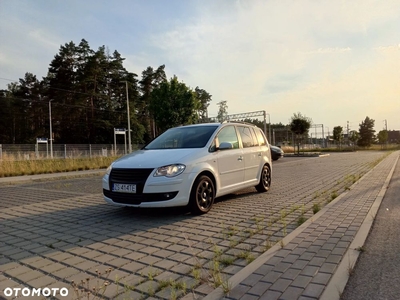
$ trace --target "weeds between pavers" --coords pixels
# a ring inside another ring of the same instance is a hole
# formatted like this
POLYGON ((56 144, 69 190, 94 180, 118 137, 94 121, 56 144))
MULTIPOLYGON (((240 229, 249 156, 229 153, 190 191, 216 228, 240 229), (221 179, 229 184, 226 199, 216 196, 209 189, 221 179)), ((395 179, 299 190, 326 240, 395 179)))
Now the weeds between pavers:
POLYGON ((108 277, 112 270, 113 269, 109 268, 104 273, 106 277, 105 279, 101 279, 102 273, 96 270, 97 277, 96 275, 94 287, 92 284, 90 277, 87 277, 86 280, 82 280, 78 284, 73 281, 70 283, 73 289, 74 295, 74 299, 103 299, 107 288, 110 284, 108 277))
MULTIPOLYGON (((265 241, 261 244, 263 251, 269 250, 274 244, 278 243, 282 249, 286 246, 282 239, 288 234, 288 226, 299 226, 307 220, 307 211, 311 210, 315 213, 321 208, 319 203, 308 204, 294 205, 284 208, 277 212, 275 217, 257 216, 252 219, 254 228, 245 228, 239 225, 235 226, 231 225, 221 231, 222 237, 229 242, 229 246, 220 247, 210 239, 207 243, 211 246, 212 255, 211 259, 208 263, 200 262, 203 260, 193 248, 188 236, 184 235, 187 244, 191 252, 194 263, 190 273, 194 279, 194 283, 190 287, 183 281, 176 280, 171 278, 156 281, 155 277, 160 274, 150 268, 146 274, 142 273, 140 274, 143 279, 139 283, 140 287, 121 282, 119 279, 115 280, 117 287, 116 295, 121 292, 122 295, 132 291, 138 291, 141 300, 149 297, 155 297, 163 292, 166 297, 170 299, 176 299, 191 292, 194 293, 194 289, 198 286, 205 283, 215 288, 220 287, 226 295, 232 288, 229 279, 229 275, 224 273, 224 268, 234 264, 238 260, 242 260, 249 264, 255 259, 250 246, 242 249, 233 254, 227 254, 227 251, 236 249, 236 246, 257 234, 263 236, 267 231, 265 241), (154 284, 142 285, 147 282, 154 284), (292 216, 298 212, 298 217, 292 216), (117 290, 121 287, 121 291, 117 290)), ((103 283, 99 282, 95 288, 97 294, 84 293, 78 294, 76 299, 85 299, 84 296, 91 297, 86 299, 101 299, 97 298, 101 291, 104 295, 106 289, 109 285, 110 281, 106 280, 103 283)), ((328 191, 319 194, 323 196, 328 195, 328 191)), ((88 291, 87 285, 82 290, 88 291)))
POLYGON ((312 207, 313 214, 315 214, 319 212, 321 208, 320 209, 320 204, 318 203, 314 203, 312 207))
MULTIPOLYGON (((318 213, 322 207, 339 196, 341 192, 349 190, 351 185, 357 182, 368 170, 353 174, 349 174, 338 180, 324 190, 318 191, 311 195, 305 197, 301 200, 301 204, 291 205, 275 211, 268 215, 259 215, 252 217, 250 225, 248 220, 227 227, 222 230, 220 238, 209 241, 211 255, 208 262, 194 251, 188 237, 185 236, 186 241, 192 252, 192 257, 195 261, 188 275, 195 281, 190 284, 181 279, 171 279, 156 280, 156 273, 141 274, 143 278, 139 283, 139 287, 116 280, 117 288, 121 289, 124 294, 133 291, 140 295, 139 300, 148 297, 162 297, 170 299, 177 299, 189 293, 195 294, 195 288, 203 284, 207 284, 213 287, 220 287, 227 295, 232 288, 229 281, 229 273, 225 273, 224 269, 237 263, 241 266, 251 263, 255 258, 251 250, 258 247, 250 243, 248 248, 243 248, 246 244, 248 239, 261 239, 258 249, 262 251, 267 251, 278 242, 281 248, 285 247, 283 240, 289 231, 302 224, 313 214, 318 213), (221 248, 218 241, 221 237, 225 242, 221 248), (146 286, 145 282, 154 283, 146 286)), ((379 162, 375 162, 368 165, 370 167, 375 166, 379 162)), ((349 276, 354 268, 349 267, 349 276)), ((108 286, 102 287, 105 291, 108 286)))

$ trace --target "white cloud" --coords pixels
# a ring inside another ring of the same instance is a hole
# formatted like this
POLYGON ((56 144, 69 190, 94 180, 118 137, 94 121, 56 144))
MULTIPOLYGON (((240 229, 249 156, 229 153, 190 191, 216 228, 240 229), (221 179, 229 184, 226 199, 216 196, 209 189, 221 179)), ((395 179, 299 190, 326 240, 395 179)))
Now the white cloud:
MULTIPOLYGON (((61 44, 65 43, 58 37, 54 36, 49 32, 43 29, 37 29, 29 31, 28 36, 31 40, 31 42, 36 46, 33 48, 44 48, 42 49, 48 48, 55 49, 59 48, 61 44)), ((25 29, 28 30, 28 28, 25 29)))
POLYGON ((26 20, 0 12, 2 36, 0 47, 0 77, 21 76, 27 71, 43 76, 48 65, 61 44, 85 37, 93 49, 103 44, 119 51, 125 59, 124 66, 130 71, 139 74, 148 66, 156 67, 165 63, 168 77, 175 75, 191 87, 199 86, 213 95, 213 101, 210 107, 209 115, 216 115, 218 101, 228 100, 228 112, 234 113, 266 109, 271 115, 271 121, 287 123, 293 113, 300 111, 318 123, 325 123, 331 126, 341 125, 348 120, 356 124, 367 115, 377 119, 388 119, 389 123, 400 129, 399 112, 397 108, 400 46, 400 2, 396 0, 381 1, 369 0, 343 1, 295 1, 289 0, 275 1, 251 0, 191 1, 184 4, 173 2, 173 10, 164 1, 156 1, 151 4, 124 2, 121 6, 97 5, 88 1, 81 7, 77 1, 69 11, 56 10, 63 26, 57 27, 55 18, 48 19, 55 24, 45 22, 47 11, 43 8, 32 11, 32 20, 26 20))
POLYGON ((350 47, 342 48, 337 47, 333 48, 319 48, 319 49, 306 52, 306 54, 327 54, 338 53, 342 53, 351 51, 351 49, 350 47))
POLYGON ((396 51, 400 51, 400 44, 396 45, 383 46, 375 47, 374 50, 375 50, 382 53, 391 53, 396 51))
POLYGON ((378 3, 374 1, 341 2, 333 1, 308 1, 304 2, 282 1, 277 2, 265 1, 237 1, 235 7, 228 10, 201 7, 198 18, 191 24, 174 28, 153 37, 154 45, 160 47, 167 66, 172 66, 173 72, 184 75, 183 80, 191 85, 199 85, 212 94, 214 100, 210 108, 210 114, 215 115, 217 111, 216 103, 222 100, 228 100, 228 112, 234 113, 264 109, 271 112, 271 118, 275 121, 287 122, 293 112, 301 111, 309 117, 329 123, 342 122, 347 119, 364 117, 382 110, 372 105, 383 94, 391 99, 385 90, 394 91, 392 86, 380 83, 387 73, 382 72, 378 78, 375 70, 380 70, 384 64, 389 70, 393 68, 374 55, 374 45, 381 43, 381 36, 375 36, 373 32, 387 27, 386 23, 399 19, 399 5, 395 2, 378 3))

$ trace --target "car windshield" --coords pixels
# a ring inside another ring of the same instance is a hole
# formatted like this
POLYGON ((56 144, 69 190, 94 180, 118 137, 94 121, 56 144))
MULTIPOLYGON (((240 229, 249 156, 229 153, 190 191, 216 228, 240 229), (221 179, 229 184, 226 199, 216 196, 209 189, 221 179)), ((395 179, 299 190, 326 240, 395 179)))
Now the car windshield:
POLYGON ((205 147, 208 141, 213 133, 217 129, 218 125, 214 126, 207 125, 209 126, 201 126, 179 127, 170 129, 165 132, 158 137, 150 143, 144 148, 145 150, 160 149, 188 148, 201 148, 205 147))

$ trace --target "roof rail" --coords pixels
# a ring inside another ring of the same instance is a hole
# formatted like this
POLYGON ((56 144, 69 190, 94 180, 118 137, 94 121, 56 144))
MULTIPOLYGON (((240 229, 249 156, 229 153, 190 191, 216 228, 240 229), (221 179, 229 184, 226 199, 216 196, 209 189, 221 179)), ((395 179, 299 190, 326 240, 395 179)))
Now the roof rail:
POLYGON ((255 124, 247 122, 242 121, 226 120, 221 123, 234 123, 243 124, 247 125, 256 126, 255 124))

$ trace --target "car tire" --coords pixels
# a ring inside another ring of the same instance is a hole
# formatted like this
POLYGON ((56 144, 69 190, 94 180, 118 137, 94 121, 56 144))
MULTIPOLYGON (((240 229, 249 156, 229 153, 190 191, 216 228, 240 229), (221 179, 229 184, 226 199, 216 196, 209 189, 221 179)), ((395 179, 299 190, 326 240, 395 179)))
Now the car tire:
POLYGON ((206 175, 202 175, 196 179, 191 191, 190 199, 189 203, 191 212, 196 215, 203 214, 207 213, 211 208, 214 202, 215 196, 215 190, 213 181, 206 175))
POLYGON ((269 166, 268 165, 264 165, 262 170, 261 172, 259 184, 255 187, 258 192, 266 192, 270 189, 271 183, 271 171, 269 166))

